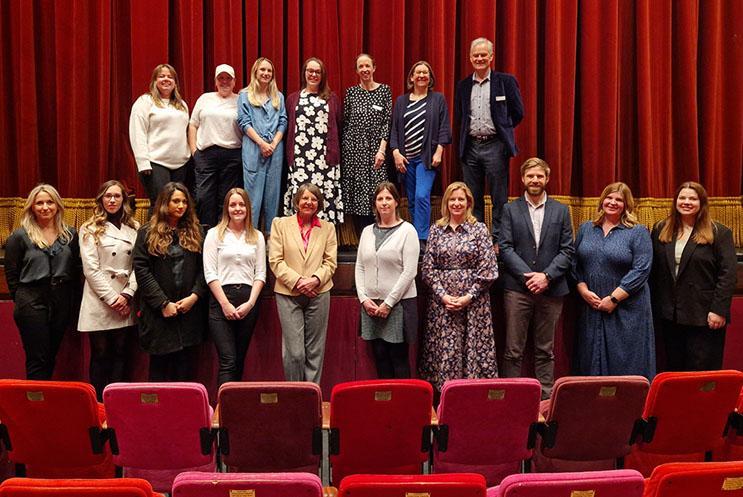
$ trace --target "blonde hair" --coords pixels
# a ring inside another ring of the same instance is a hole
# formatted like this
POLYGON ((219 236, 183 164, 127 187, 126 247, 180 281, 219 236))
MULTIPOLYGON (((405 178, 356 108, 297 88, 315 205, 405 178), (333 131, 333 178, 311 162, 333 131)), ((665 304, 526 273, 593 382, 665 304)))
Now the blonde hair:
POLYGON ((450 215, 448 207, 448 202, 454 191, 459 190, 463 190, 467 201, 467 205, 464 218, 465 222, 474 224, 478 221, 472 213, 474 202, 474 198, 472 192, 464 182, 458 181, 450 184, 446 189, 442 197, 441 204, 441 209, 442 217, 437 220, 435 224, 443 227, 448 225, 450 221, 450 215))
POLYGON ((593 220, 593 224, 597 226, 601 225, 605 218, 605 213, 603 209, 603 201, 609 194, 617 192, 620 193, 623 199, 624 207, 620 220, 620 224, 630 228, 639 223, 638 219, 633 213, 635 205, 634 199, 630 188, 624 182, 615 182, 606 186, 601 195, 598 202, 597 213, 593 220))
POLYGON ((168 223, 168 205, 174 193, 178 191, 184 194, 187 200, 187 207, 176 228, 178 232, 178 239, 180 246, 191 252, 201 252, 203 237, 201 227, 195 213, 195 208, 193 200, 188 190, 183 184, 176 182, 169 182, 162 189, 156 200, 154 211, 149 223, 149 232, 147 238, 148 254, 155 256, 167 256, 168 247, 173 243, 173 231, 168 223))
POLYGON ((225 194, 221 219, 217 226, 217 236, 220 241, 223 240, 230 220, 229 213, 229 204, 231 196, 235 194, 239 195, 244 201, 246 208, 245 231, 244 239, 246 243, 256 243, 258 239, 258 233, 252 223, 252 207, 251 202, 247 193, 243 188, 232 188, 225 194))
POLYGON ((663 243, 668 243, 672 242, 676 234, 680 234, 683 230, 683 222, 677 208, 677 201, 680 194, 683 189, 692 189, 697 195, 700 202, 700 209, 696 216, 694 227, 694 233, 692 238, 694 242, 701 245, 712 244, 714 241, 714 228, 709 211, 708 195, 704 187, 698 182, 688 181, 681 184, 676 191, 669 216, 661 223, 664 223, 659 235, 659 240, 663 243))
POLYGON ((272 61, 265 57, 259 57, 252 66, 250 81, 247 87, 245 87, 242 91, 247 93, 248 100, 251 105, 255 107, 259 107, 263 104, 258 100, 257 96, 260 86, 257 75, 257 70, 262 62, 268 62, 271 66, 273 73, 272 81, 268 85, 268 95, 275 110, 278 110, 280 106, 280 96, 276 81, 276 72, 275 67, 272 61))
POLYGON ((44 193, 48 194, 56 205, 57 210, 53 220, 53 224, 58 238, 65 244, 69 243, 73 237, 72 229, 63 222, 64 208, 61 197, 56 189, 51 185, 44 183, 40 183, 30 191, 23 208, 21 216, 20 226, 24 229, 31 240, 36 246, 43 249, 51 246, 44 237, 41 228, 37 223, 33 208, 36 198, 40 193, 44 193))
POLYGON ((179 86, 177 73, 173 67, 167 63, 165 64, 160 64, 153 70, 149 86, 149 93, 155 105, 162 108, 166 106, 161 97, 156 85, 158 76, 162 69, 168 69, 175 83, 175 86, 168 103, 178 110, 185 112, 188 112, 179 91, 179 86))
POLYGON ((94 214, 82 224, 80 229, 82 237, 92 236, 97 245, 101 236, 105 232, 108 219, 108 214, 103 205, 103 198, 108 189, 114 186, 119 187, 122 193, 122 204, 120 208, 121 214, 121 224, 128 226, 136 230, 140 224, 134 219, 131 207, 129 203, 129 196, 126 188, 119 180, 110 180, 102 184, 95 198, 94 214))
POLYGON ((527 170, 534 168, 540 168, 544 172, 546 177, 549 178, 551 170, 547 162, 540 158, 536 157, 533 157, 526 160, 520 167, 520 173, 522 178, 523 178, 527 170))

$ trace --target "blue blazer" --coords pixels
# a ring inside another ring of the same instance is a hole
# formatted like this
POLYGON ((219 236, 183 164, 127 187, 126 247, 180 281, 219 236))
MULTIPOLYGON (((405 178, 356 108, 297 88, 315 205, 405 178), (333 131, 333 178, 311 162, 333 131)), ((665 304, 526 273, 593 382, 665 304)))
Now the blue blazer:
POLYGON ((536 245, 533 227, 524 195, 503 206, 499 243, 501 260, 505 270, 501 272, 504 289, 526 293, 530 293, 525 284, 524 272, 547 272, 551 279, 548 289, 543 294, 551 296, 563 296, 569 293, 566 275, 570 270, 574 254, 572 223, 567 207, 548 196, 545 209, 538 250, 536 245))
MULTIPOLYGON (((422 163, 426 169, 431 169, 431 163, 432 157, 438 145, 449 145, 452 139, 448 107, 442 93, 429 91, 427 98, 424 131, 423 147, 421 154, 422 163)), ((405 155, 405 122, 404 115, 409 99, 409 94, 405 93, 397 98, 394 107, 390 137, 390 150, 398 149, 402 155, 405 155)))
MULTIPOLYGON (((491 116, 499 137, 505 143, 510 157, 519 153, 515 142, 514 129, 523 119, 524 109, 518 83, 512 74, 497 72, 491 70, 490 77, 490 100, 491 116)), ((460 123, 459 132, 459 155, 463 160, 469 139, 471 93, 474 82, 472 75, 457 83, 455 98, 455 120, 460 123)))

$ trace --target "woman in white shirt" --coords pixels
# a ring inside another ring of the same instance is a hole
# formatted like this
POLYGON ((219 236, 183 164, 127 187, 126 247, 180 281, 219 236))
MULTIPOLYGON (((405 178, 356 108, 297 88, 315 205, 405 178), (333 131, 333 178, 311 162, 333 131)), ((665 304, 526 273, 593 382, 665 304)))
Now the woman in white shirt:
POLYGON ((221 221, 207 232, 203 250, 204 276, 212 294, 209 310, 209 328, 219 356, 218 386, 229 381, 241 381, 245 357, 258 315, 257 302, 266 280, 266 249, 263 235, 253 227, 251 219, 251 205, 247 193, 241 188, 232 188, 225 196, 221 221))
POLYGON ((131 110, 129 126, 130 142, 140 177, 150 201, 150 215, 160 190, 165 184, 171 181, 185 183, 187 179, 187 164, 190 157, 186 134, 189 120, 188 113, 188 106, 179 93, 177 72, 168 64, 160 64, 153 70, 148 92, 140 96, 135 102, 131 110))
POLYGON ((363 229, 359 243, 355 273, 355 280, 358 297, 362 305, 361 314, 361 337, 371 342, 379 378, 409 378, 408 344, 415 342, 417 335, 417 292, 415 282, 420 248, 417 233, 413 225, 401 219, 399 213, 400 196, 394 184, 382 181, 376 188, 373 207, 376 223, 363 229))
POLYGON ((104 182, 96 196, 93 216, 82 225, 80 231, 80 250, 85 281, 78 323, 78 330, 87 334, 90 340, 90 379, 100 400, 104 387, 110 383, 124 380, 127 336, 134 332, 134 316, 132 311, 131 300, 138 288, 133 268, 133 250, 139 224, 133 219, 127 191, 123 184, 115 180, 104 182))
POLYGON ((216 226, 221 206, 220 202, 231 188, 242 187, 242 159, 241 154, 242 134, 236 123, 238 95, 234 93, 235 81, 235 71, 230 65, 220 64, 215 71, 216 91, 202 94, 197 100, 193 110, 188 128, 188 144, 194 160, 195 186, 195 198, 197 205, 197 212, 200 222, 209 227, 216 226))

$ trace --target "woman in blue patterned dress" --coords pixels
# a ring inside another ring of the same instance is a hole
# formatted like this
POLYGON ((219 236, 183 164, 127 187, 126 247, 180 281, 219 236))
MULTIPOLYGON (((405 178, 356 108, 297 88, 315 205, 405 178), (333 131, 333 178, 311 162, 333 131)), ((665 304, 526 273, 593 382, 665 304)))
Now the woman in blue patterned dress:
POLYGON ((498 276, 497 261, 490 234, 486 226, 475 218, 472 213, 474 201, 471 191, 463 182, 455 182, 448 186, 443 196, 441 206, 442 217, 430 228, 427 249, 423 258, 421 269, 422 281, 431 288, 427 304, 427 319, 422 346, 422 354, 419 373, 422 378, 432 383, 439 391, 446 380, 462 378, 497 378, 497 363, 490 302, 489 288, 498 276))
POLYGON ((654 337, 650 293, 648 283, 652 260, 652 244, 648 229, 638 221, 633 213, 634 201, 629 186, 617 181, 607 186, 601 195, 596 218, 581 225, 577 234, 574 272, 578 292, 584 302, 577 329, 576 373, 584 375, 641 375, 651 380, 656 370, 654 337))

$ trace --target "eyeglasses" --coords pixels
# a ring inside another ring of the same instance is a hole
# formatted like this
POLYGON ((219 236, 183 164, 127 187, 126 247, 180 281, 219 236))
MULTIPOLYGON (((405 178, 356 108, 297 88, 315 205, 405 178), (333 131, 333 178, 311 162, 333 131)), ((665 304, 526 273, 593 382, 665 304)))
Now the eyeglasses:
POLYGON ((103 197, 104 199, 109 201, 112 200, 120 200, 124 197, 120 194, 105 194, 103 197))
POLYGON ((322 75, 322 70, 306 69, 306 73, 312 75, 322 75))

